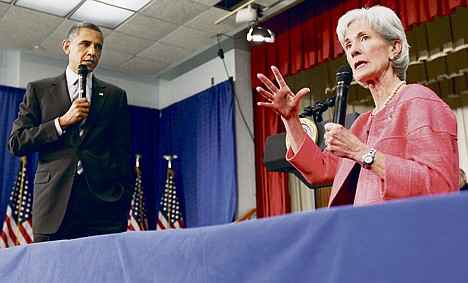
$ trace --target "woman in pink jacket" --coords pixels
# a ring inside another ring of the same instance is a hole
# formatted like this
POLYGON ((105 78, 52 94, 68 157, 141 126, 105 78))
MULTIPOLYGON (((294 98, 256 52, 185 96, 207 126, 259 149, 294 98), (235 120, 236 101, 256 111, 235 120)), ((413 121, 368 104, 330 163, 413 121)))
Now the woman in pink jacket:
POLYGON ((326 146, 324 152, 304 133, 299 117, 299 101, 311 91, 306 87, 294 94, 286 84, 278 69, 272 66, 279 88, 263 74, 258 74, 258 78, 265 84, 266 88, 258 87, 257 91, 269 101, 257 103, 260 106, 270 108, 280 115, 287 131, 290 143, 286 158, 310 183, 315 184, 333 181, 329 206, 349 204, 360 205, 379 203, 388 200, 410 197, 454 192, 458 191, 459 167, 456 119, 451 109, 429 88, 416 84, 409 84, 405 82, 409 59, 409 48, 402 23, 391 9, 380 6, 351 10, 339 19, 337 33, 356 81, 370 90, 375 106, 374 110, 361 114, 349 131, 340 125, 332 123, 326 124, 324 138, 326 146))

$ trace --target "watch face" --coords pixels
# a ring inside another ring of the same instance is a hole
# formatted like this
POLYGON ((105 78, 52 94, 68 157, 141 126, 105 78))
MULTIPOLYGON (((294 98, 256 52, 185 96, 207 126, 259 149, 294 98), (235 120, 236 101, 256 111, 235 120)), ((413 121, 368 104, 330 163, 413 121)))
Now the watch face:
POLYGON ((368 164, 372 162, 373 160, 372 156, 365 156, 364 159, 364 163, 368 164))

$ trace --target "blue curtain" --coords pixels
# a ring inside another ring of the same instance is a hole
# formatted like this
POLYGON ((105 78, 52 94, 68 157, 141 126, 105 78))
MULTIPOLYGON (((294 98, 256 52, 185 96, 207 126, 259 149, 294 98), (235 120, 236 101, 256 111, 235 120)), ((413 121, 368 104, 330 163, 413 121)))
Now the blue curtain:
MULTIPOLYGON (((237 188, 235 150, 234 111, 234 101, 233 90, 231 81, 225 81, 207 90, 164 109, 161 112, 159 156, 176 154, 179 158, 172 162, 175 175, 174 179, 178 190, 182 188, 185 207, 185 221, 187 227, 195 227, 227 223, 232 221, 235 213, 237 188)), ((167 161, 161 160, 160 173, 163 177, 167 168, 167 161)), ((161 182, 158 188, 163 188, 165 183, 161 182)), ((163 192, 160 190, 159 195, 163 192)))
MULTIPOLYGON (((234 125, 234 102, 231 81, 226 81, 192 97, 171 106, 161 111, 142 107, 129 106, 129 111, 132 134, 132 146, 134 153, 141 155, 142 184, 144 189, 149 225, 150 229, 155 229, 160 198, 164 190, 167 168, 167 162, 162 158, 163 154, 176 154, 179 158, 172 163, 175 174, 175 183, 180 195, 180 202, 184 205, 186 227, 197 227, 232 222, 235 213, 237 188, 236 175, 234 125)), ((13 121, 16 119, 19 105, 26 90, 0 86, 0 144, 1 148, 0 153, 0 222, 3 221, 12 186, 20 165, 20 160, 6 151, 6 144, 11 131, 13 121)), ((34 174, 37 163, 37 154, 28 156, 28 168, 29 185, 32 191, 34 174)))
POLYGON ((140 167, 142 175, 142 185, 146 204, 145 206, 147 214, 149 229, 155 229, 157 216, 156 205, 157 201, 156 196, 158 185, 158 180, 166 177, 159 175, 158 167, 159 165, 158 147, 159 119, 159 110, 133 106, 129 106, 129 112, 132 136, 132 148, 135 155, 138 154, 142 156, 140 162, 140 167))
MULTIPOLYGON (((11 155, 7 150, 6 144, 12 129, 13 121, 16 119, 19 107, 26 89, 24 89, 2 86, 0 86, 0 113, 2 113, 0 116, 0 223, 2 223, 9 200, 12 187, 17 174, 20 168, 20 159, 11 155)), ((29 181, 28 184, 31 191, 33 191, 33 181, 35 169, 37 166, 37 154, 27 156, 27 165, 26 170, 29 181)))

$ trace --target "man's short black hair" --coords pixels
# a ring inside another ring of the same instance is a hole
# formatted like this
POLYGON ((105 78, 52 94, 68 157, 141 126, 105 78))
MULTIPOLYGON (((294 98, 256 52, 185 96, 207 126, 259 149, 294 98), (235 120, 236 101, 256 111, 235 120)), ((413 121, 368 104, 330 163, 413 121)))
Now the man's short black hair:
POLYGON ((80 30, 85 28, 94 30, 102 34, 102 32, 98 26, 92 23, 88 22, 81 22, 83 23, 78 23, 72 26, 69 30, 67 37, 68 40, 71 40, 70 39, 78 34, 80 30))

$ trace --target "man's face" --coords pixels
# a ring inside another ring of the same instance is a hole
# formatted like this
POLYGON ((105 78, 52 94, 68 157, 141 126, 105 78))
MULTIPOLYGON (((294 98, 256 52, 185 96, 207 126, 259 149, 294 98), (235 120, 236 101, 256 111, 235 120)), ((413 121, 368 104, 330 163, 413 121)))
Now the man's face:
POLYGON ((62 46, 64 51, 69 57, 69 63, 70 69, 76 73, 79 65, 82 64, 86 65, 88 69, 88 72, 92 72, 98 64, 99 60, 101 56, 103 45, 103 38, 101 33, 97 31, 90 29, 86 28, 82 28, 69 38, 62 42, 62 46))

